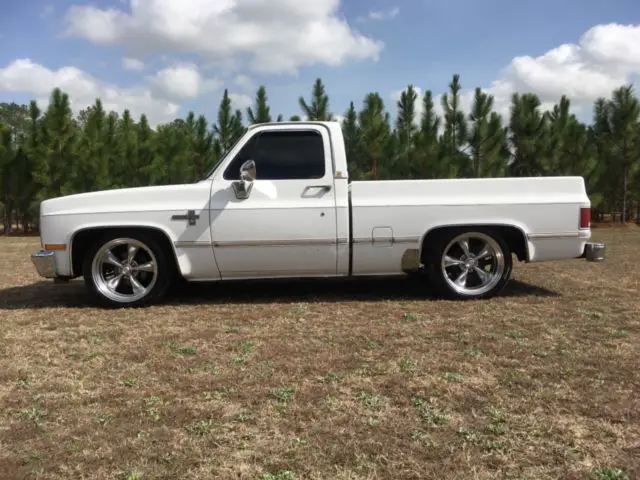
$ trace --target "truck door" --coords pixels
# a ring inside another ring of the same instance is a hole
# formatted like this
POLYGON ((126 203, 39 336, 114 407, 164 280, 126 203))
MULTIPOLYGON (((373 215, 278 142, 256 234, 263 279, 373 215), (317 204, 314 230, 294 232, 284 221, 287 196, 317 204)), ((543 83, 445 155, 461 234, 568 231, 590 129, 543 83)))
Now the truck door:
POLYGON ((337 271, 337 251, 336 208, 333 167, 328 129, 321 126, 289 125, 257 127, 232 160, 218 172, 213 182, 210 206, 211 227, 214 253, 222 278, 288 277, 309 276, 335 276, 337 271), (242 167, 249 159, 255 162, 255 179, 239 188, 242 167))

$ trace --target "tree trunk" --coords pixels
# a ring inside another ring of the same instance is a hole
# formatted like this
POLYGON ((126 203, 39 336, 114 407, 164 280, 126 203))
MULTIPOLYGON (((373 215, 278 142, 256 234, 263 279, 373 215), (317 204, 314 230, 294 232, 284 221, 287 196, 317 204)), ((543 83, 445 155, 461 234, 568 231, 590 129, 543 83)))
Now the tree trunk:
POLYGON ((622 196, 623 194, 622 203, 622 208, 621 219, 622 223, 625 223, 627 219, 627 176, 626 169, 627 171, 626 167, 623 171, 624 178, 623 179, 623 189, 622 196))
POLYGON ((5 205, 6 213, 5 218, 6 216, 5 233, 11 233, 13 226, 13 206, 9 200, 5 205))
POLYGON ((636 222, 639 226, 640 224, 640 200, 638 200, 636 206, 636 222))

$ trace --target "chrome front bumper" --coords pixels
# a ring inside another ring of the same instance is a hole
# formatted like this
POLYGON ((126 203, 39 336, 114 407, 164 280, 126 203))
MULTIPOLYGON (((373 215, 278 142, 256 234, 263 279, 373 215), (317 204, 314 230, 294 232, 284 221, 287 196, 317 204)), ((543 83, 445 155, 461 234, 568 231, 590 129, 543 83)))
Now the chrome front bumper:
POLYGON ((31 255, 31 260, 40 276, 46 278, 56 278, 57 276, 54 252, 42 250, 31 255))
POLYGON ((602 243, 594 243, 590 242, 585 245, 584 252, 580 258, 584 258, 588 261, 593 262, 597 262, 604 261, 606 252, 606 245, 602 243))

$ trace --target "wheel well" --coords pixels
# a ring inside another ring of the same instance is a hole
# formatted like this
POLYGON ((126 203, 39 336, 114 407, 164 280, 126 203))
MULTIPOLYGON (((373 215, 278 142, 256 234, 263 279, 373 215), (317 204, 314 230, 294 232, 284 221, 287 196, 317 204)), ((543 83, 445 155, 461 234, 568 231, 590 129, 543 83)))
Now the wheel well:
POLYGON ((173 263, 172 267, 175 272, 179 272, 176 257, 170 240, 165 233, 158 229, 151 227, 99 227, 78 231, 73 237, 71 241, 72 273, 74 277, 82 276, 82 265, 85 257, 90 249, 99 238, 109 232, 117 232, 123 235, 138 233, 144 233, 151 236, 163 249, 168 258, 173 259, 173 263))
POLYGON ((480 229, 493 231, 501 236, 507 244, 512 253, 521 261, 528 261, 528 250, 526 241, 526 237, 523 231, 517 227, 510 225, 487 225, 479 224, 477 225, 461 225, 437 227, 429 231, 425 236, 422 243, 422 252, 421 257, 423 262, 426 260, 425 255, 428 250, 428 245, 440 234, 446 231, 465 231, 475 229, 480 229))

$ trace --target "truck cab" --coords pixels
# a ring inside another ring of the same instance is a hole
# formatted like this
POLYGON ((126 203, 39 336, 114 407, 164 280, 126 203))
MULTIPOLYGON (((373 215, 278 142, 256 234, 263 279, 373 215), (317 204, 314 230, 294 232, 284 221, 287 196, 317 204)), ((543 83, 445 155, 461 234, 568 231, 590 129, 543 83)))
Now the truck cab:
POLYGON ((338 123, 289 123, 261 125, 253 127, 229 153, 211 175, 211 193, 209 205, 211 237, 216 263, 222 278, 244 278, 290 276, 334 276, 348 274, 349 247, 348 176, 341 129, 338 123))

